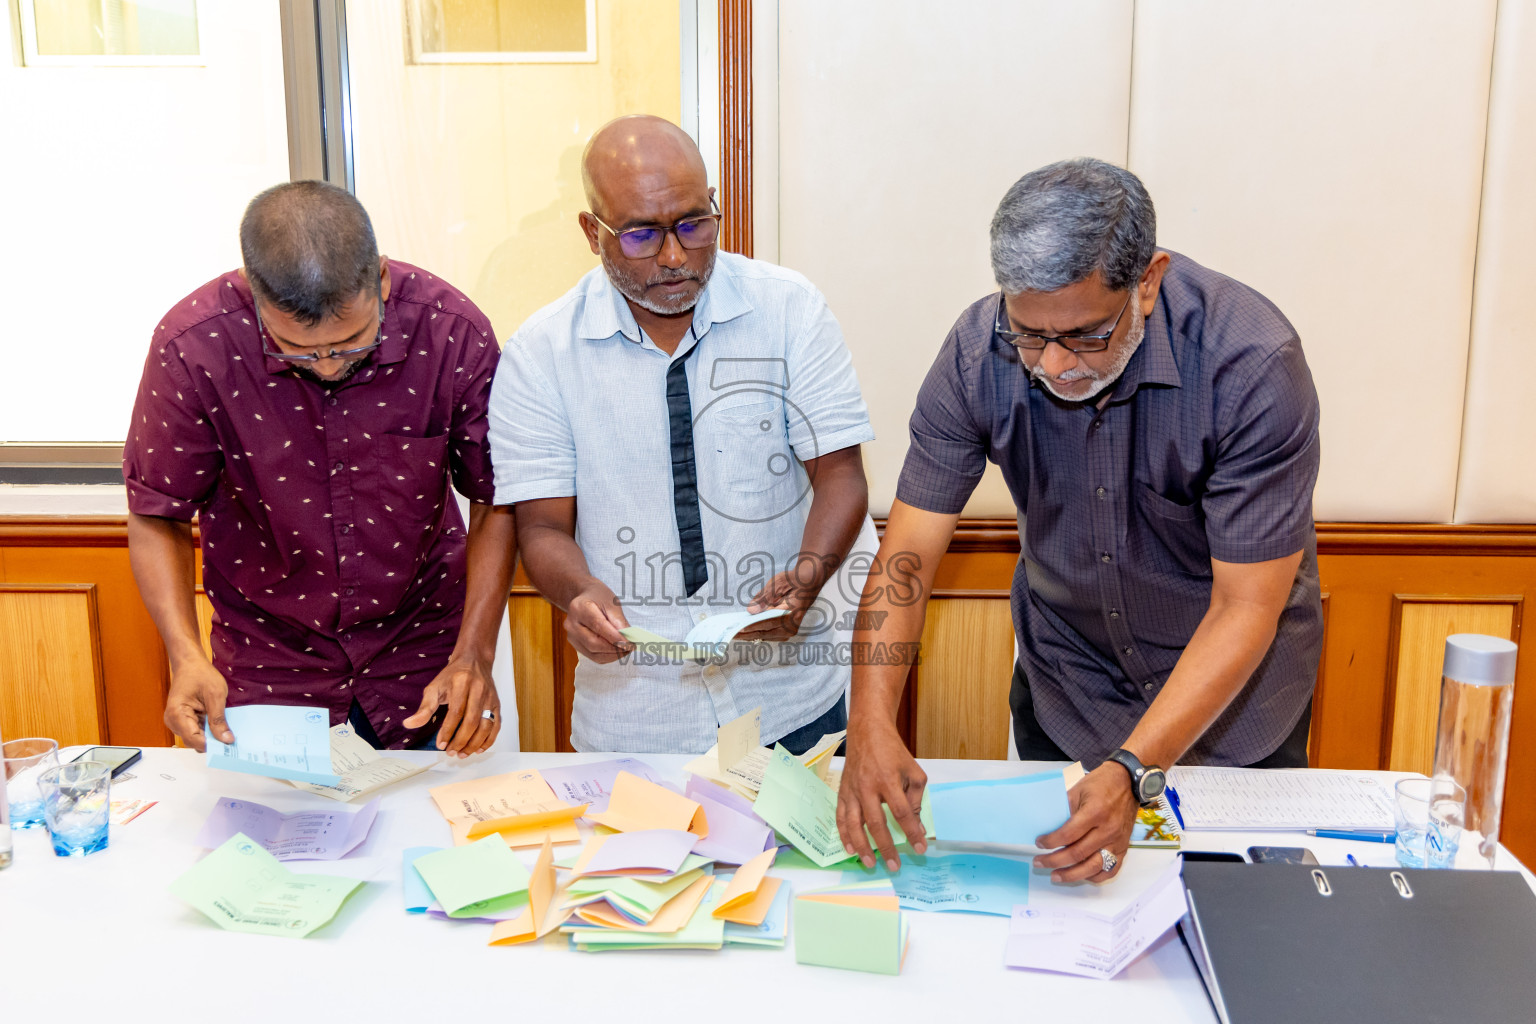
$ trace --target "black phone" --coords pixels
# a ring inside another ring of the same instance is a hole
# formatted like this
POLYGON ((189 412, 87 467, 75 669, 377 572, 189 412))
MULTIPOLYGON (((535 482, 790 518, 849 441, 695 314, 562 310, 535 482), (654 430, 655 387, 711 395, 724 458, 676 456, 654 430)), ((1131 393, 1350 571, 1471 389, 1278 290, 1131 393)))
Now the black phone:
POLYGON ((77 761, 95 761, 107 763, 112 766, 111 774, 114 779, 126 769, 140 760, 142 752, 140 748, 121 746, 93 746, 72 760, 77 761))
POLYGON ((1276 863, 1310 865, 1315 866, 1319 863, 1310 849, 1299 847, 1250 846, 1247 852, 1253 863, 1276 863))
POLYGON ((1244 863, 1245 859, 1242 854, 1233 852, 1213 851, 1180 851, 1184 861, 1201 862, 1227 862, 1244 863))

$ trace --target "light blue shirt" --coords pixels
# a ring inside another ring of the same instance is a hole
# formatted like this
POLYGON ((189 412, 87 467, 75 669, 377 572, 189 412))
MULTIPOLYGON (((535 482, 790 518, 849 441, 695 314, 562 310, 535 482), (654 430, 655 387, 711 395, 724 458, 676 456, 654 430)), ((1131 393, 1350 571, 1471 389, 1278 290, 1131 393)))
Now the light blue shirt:
MULTIPOLYGON (((874 438, 842 332, 821 294, 799 273, 722 252, 695 308, 692 329, 670 357, 640 330, 625 300, 597 267, 567 295, 533 315, 505 346, 491 397, 489 417, 497 504, 557 497, 577 497, 576 539, 592 573, 613 589, 630 623, 679 641, 707 615, 744 610, 756 593, 798 553, 812 496, 803 462, 874 438), (694 449, 709 580, 692 598, 685 597, 675 514, 666 379, 671 363, 685 358, 694 424, 694 449)), ((817 718, 842 697, 850 678, 848 611, 858 605, 857 581, 845 571, 827 583, 796 638, 785 643, 732 644, 724 665, 677 664, 637 653, 607 666, 581 658, 576 673, 571 743, 581 751, 703 752, 714 743, 717 726, 762 706, 762 739, 767 743, 817 718)), ((867 522, 855 549, 874 553, 872 525, 867 522)))

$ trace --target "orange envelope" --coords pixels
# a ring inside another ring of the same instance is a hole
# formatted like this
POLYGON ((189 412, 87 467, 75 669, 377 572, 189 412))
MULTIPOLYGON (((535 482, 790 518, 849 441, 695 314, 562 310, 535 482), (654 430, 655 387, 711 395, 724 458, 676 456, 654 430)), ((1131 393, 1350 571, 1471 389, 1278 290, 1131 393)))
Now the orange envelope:
POLYGON ((641 925, 625 917, 603 901, 576 908, 575 915, 588 922, 611 928, 647 933, 670 933, 678 931, 689 923, 714 881, 713 876, 705 874, 661 907, 650 923, 641 925))
POLYGON ((529 907, 518 917, 511 920, 499 922, 493 927, 490 945, 508 945, 519 944, 541 938, 561 925, 569 916, 569 912, 560 909, 556 898, 556 878, 553 860, 552 844, 546 840, 529 880, 529 907))
POLYGON ((779 850, 775 846, 739 867, 711 915, 729 922, 755 927, 761 924, 771 906, 782 879, 764 877, 779 850))
POLYGON ((590 820, 620 832, 656 829, 688 831, 702 838, 708 834, 707 818, 701 805, 668 789, 627 772, 619 772, 616 778, 607 811, 588 815, 590 820))
POLYGON ((585 810, 558 799, 537 770, 524 770, 432 788, 430 793, 439 810, 450 824, 455 845, 463 845, 492 832, 500 833, 508 845, 514 848, 536 846, 548 839, 556 843, 580 841, 575 819, 585 810))
POLYGON ((467 839, 471 841, 493 833, 499 833, 509 846, 516 848, 539 845, 547 839, 553 842, 571 842, 580 840, 574 821, 585 813, 589 805, 583 804, 554 810, 515 815, 475 822, 467 829, 467 839))

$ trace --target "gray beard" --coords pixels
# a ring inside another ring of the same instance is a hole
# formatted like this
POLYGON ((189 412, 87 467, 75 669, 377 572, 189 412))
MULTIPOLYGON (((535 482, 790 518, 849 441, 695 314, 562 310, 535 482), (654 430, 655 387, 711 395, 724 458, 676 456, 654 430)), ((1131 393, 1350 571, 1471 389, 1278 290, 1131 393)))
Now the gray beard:
POLYGON ((688 271, 679 276, 669 275, 648 283, 662 283, 679 280, 695 280, 699 282, 699 291, 692 296, 680 295, 670 301, 660 301, 647 298, 644 285, 638 282, 604 250, 601 254, 602 265, 610 281, 626 298, 645 309, 658 315, 667 316, 683 313, 693 308, 710 280, 714 267, 713 259, 701 272, 688 271))
POLYGON ((1086 394, 1079 396, 1067 396, 1057 390, 1053 381, 1038 373, 1038 367, 1030 372, 1031 377, 1038 381, 1053 395, 1062 400, 1072 402, 1086 402, 1096 397, 1120 378, 1129 362, 1145 338, 1145 321, 1138 304, 1133 302, 1132 309, 1133 320, 1121 348, 1117 351, 1113 362, 1101 373, 1087 372, 1073 379, 1087 379, 1093 382, 1086 394))

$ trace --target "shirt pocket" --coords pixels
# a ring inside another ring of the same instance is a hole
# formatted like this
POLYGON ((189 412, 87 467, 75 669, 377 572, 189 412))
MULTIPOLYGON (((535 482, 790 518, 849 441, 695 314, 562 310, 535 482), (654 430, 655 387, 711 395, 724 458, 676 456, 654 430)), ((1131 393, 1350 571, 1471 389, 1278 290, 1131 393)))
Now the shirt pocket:
POLYGON ((1199 504, 1183 505, 1164 496, 1144 484, 1137 484, 1134 489, 1137 516, 1131 527, 1133 533, 1144 532, 1147 536, 1143 556, 1150 556, 1153 568, 1208 579, 1211 575, 1209 544, 1205 533, 1203 513, 1199 504))
POLYGON ((758 494, 795 486, 794 454, 789 446, 784 425, 783 402, 771 399, 715 408, 710 413, 710 428, 713 456, 719 467, 719 476, 729 491, 740 494, 758 494))
POLYGON ((437 435, 417 436, 386 434, 373 439, 373 468, 381 510, 385 517, 398 517, 413 523, 435 520, 442 509, 446 487, 449 434, 445 432, 437 435))

